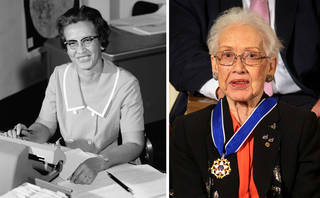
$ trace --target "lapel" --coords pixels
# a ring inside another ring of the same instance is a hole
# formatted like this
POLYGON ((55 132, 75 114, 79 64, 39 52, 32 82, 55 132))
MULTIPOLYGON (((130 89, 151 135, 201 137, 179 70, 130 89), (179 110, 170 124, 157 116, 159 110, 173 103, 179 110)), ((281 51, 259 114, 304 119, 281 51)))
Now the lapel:
MULTIPOLYGON (((239 184, 239 176, 237 162, 237 157, 236 152, 232 154, 227 156, 226 159, 231 162, 230 163, 231 167, 231 171, 229 175, 226 176, 222 179, 218 179, 213 175, 211 175, 214 181, 214 184, 216 189, 219 193, 219 197, 236 197, 238 196, 239 184), (228 188, 225 187, 228 186, 228 188)), ((225 145, 233 135, 234 134, 232 120, 229 111, 229 107, 226 98, 224 98, 223 101, 223 115, 226 143, 225 141, 225 145)), ((208 163, 209 169, 211 167, 214 161, 221 157, 218 152, 213 143, 213 141, 211 133, 211 128, 209 125, 208 129, 210 132, 207 138, 208 156, 208 163)), ((209 171, 208 176, 212 173, 209 171)), ((211 118, 209 122, 211 123, 211 118)))
POLYGON ((75 68, 76 66, 71 63, 66 68, 63 75, 63 86, 64 100, 67 112, 72 111, 76 114, 79 109, 81 109, 85 108, 85 103, 84 103, 81 91, 79 78, 75 68))
POLYGON ((115 94, 119 79, 120 71, 121 70, 117 67, 111 62, 103 58, 104 62, 104 67, 100 77, 99 82, 95 90, 95 100, 90 103, 87 107, 92 113, 97 115, 101 117, 105 117, 106 113, 110 108, 112 100, 115 94))
POLYGON ((270 185, 273 173, 273 169, 275 165, 275 162, 280 150, 280 134, 277 130, 277 126, 279 121, 279 115, 278 104, 258 125, 254 131, 254 141, 253 164, 253 175, 256 187, 260 196, 263 197, 267 192, 270 185))
MULTIPOLYGON (((288 46, 288 44, 291 39, 292 33, 294 28, 295 16, 296 16, 297 0, 292 0, 288 1, 284 0, 276 0, 275 11, 275 28, 277 35, 282 42, 283 42, 284 46, 288 46)), ((282 53, 282 55, 286 54, 285 49, 284 49, 282 53)))

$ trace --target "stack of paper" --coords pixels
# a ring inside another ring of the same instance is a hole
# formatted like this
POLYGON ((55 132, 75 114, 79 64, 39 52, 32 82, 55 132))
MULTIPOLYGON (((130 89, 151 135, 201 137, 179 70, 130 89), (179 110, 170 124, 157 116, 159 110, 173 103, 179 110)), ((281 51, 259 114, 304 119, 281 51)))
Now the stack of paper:
POLYGON ((47 198, 68 198, 66 197, 68 196, 61 192, 56 192, 34 185, 30 183, 25 183, 13 189, 0 197, 3 198, 47 198))
POLYGON ((108 170, 111 173, 132 189, 135 197, 144 198, 161 197, 165 197, 166 191, 166 175, 160 172, 152 167, 148 165, 136 165, 136 166, 128 164, 117 166, 108 170))
POLYGON ((123 183, 132 189, 133 193, 133 196, 108 176, 107 172, 103 171, 99 173, 93 183, 89 185, 74 184, 68 181, 61 181, 57 184, 73 190, 72 197, 81 198, 89 197, 96 198, 100 198, 108 196, 113 197, 130 198, 134 197, 141 198, 156 198, 165 197, 166 191, 166 175, 160 172, 152 167, 148 165, 142 165, 122 164, 106 170, 111 173, 123 183))

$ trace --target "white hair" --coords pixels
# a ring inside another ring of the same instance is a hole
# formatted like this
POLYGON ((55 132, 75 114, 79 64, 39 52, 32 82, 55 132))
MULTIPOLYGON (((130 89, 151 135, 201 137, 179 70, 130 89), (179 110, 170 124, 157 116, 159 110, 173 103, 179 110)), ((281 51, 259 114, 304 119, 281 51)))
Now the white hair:
POLYGON ((209 50, 209 54, 214 55, 218 50, 218 40, 221 32, 227 27, 234 25, 249 25, 257 30, 262 33, 263 37, 263 47, 265 52, 267 56, 276 56, 282 48, 282 45, 280 41, 277 37, 275 33, 272 29, 269 24, 268 24, 257 14, 249 10, 238 7, 234 7, 226 11, 219 17, 217 19, 214 24, 211 28, 208 35, 207 43, 209 50))

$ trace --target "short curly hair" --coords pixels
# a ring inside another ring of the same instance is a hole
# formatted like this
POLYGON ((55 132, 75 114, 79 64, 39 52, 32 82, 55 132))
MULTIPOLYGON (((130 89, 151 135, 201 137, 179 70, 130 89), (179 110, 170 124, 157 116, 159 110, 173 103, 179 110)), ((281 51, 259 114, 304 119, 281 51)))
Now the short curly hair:
POLYGON ((263 37, 263 47, 265 51, 268 56, 276 56, 283 47, 281 42, 278 38, 275 33, 267 23, 257 14, 247 9, 240 8, 238 7, 234 7, 224 12, 221 16, 217 18, 214 24, 211 28, 208 35, 207 41, 207 45, 209 49, 209 54, 214 55, 218 50, 218 40, 221 33, 225 28, 234 25, 248 25, 255 28, 257 30, 262 33, 263 37))
POLYGON ((62 43, 65 42, 64 32, 64 28, 69 25, 81 21, 88 21, 92 22, 94 26, 99 37, 98 38, 102 47, 105 48, 107 47, 109 42, 108 38, 110 34, 110 29, 108 23, 104 20, 99 11, 93 8, 84 5, 79 8, 74 7, 68 10, 62 15, 57 19, 57 26, 59 35, 62 42, 62 43))

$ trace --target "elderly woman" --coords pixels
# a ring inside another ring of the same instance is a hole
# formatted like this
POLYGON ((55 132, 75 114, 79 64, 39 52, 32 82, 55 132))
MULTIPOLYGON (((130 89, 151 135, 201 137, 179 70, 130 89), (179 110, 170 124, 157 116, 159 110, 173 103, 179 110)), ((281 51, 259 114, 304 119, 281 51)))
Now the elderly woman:
POLYGON ((272 30, 259 16, 239 8, 233 8, 219 17, 211 29, 207 42, 211 56, 213 76, 218 79, 219 85, 226 95, 214 106, 210 106, 200 111, 177 119, 174 124, 171 132, 170 157, 172 182, 175 197, 191 198, 200 197, 221 197, 226 198, 237 197, 241 198, 258 197, 320 197, 320 153, 318 124, 315 114, 286 104, 264 94, 264 81, 271 81, 276 68, 277 56, 281 44, 272 30))
POLYGON ((144 135, 143 106, 138 81, 133 75, 102 57, 102 51, 107 47, 110 30, 107 23, 98 11, 89 7, 83 6, 79 8, 72 8, 58 18, 57 23, 59 34, 64 43, 71 62, 60 66, 56 67, 50 78, 40 113, 36 121, 28 128, 22 124, 18 124, 14 129, 7 132, 8 136, 15 137, 22 134, 24 139, 41 143, 47 142, 54 134, 58 126, 67 147, 74 148, 80 148, 84 151, 99 154, 94 158, 90 158, 80 165, 70 178, 73 183, 90 184, 94 179, 98 172, 106 169, 116 164, 128 162, 137 158, 142 150, 144 143, 144 135), (121 132, 122 144, 118 145, 119 132, 121 132))

